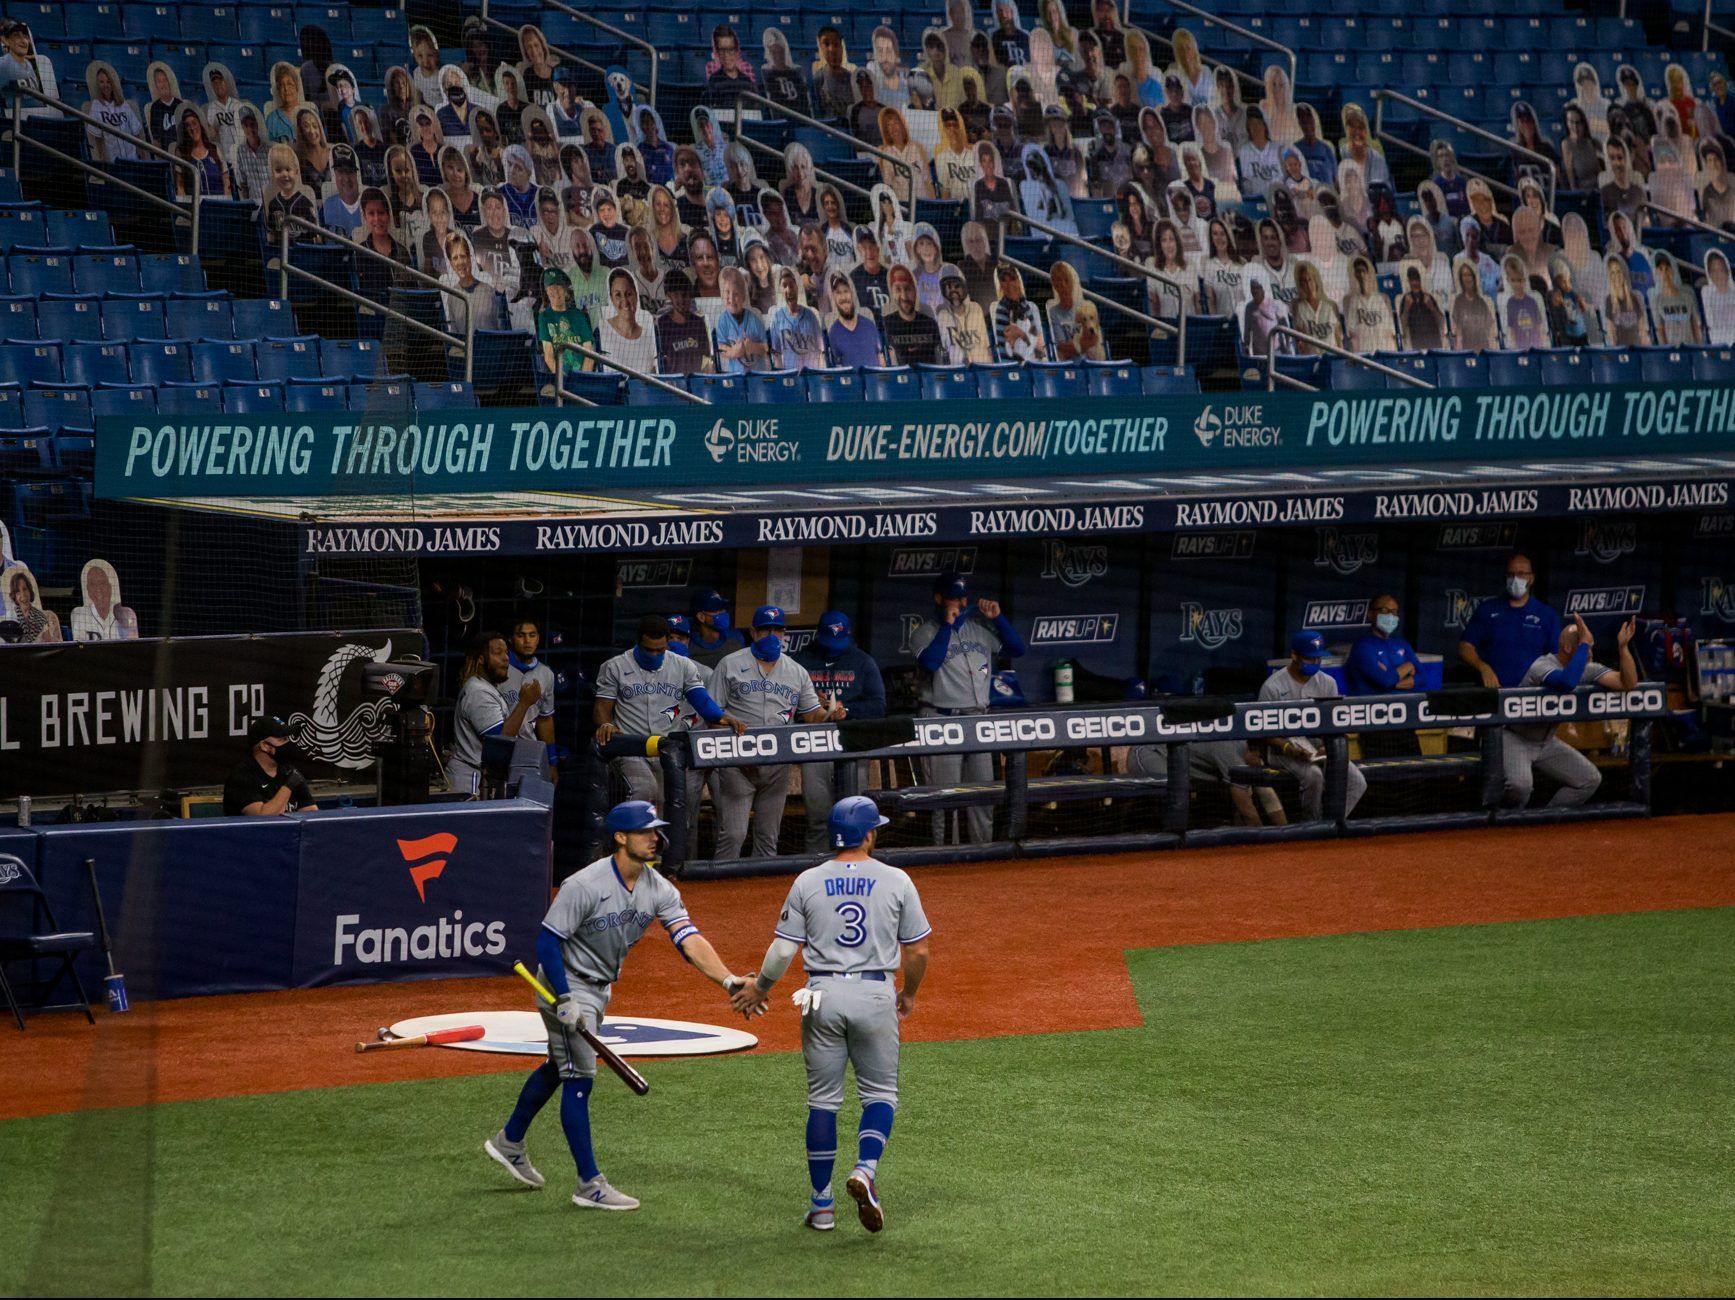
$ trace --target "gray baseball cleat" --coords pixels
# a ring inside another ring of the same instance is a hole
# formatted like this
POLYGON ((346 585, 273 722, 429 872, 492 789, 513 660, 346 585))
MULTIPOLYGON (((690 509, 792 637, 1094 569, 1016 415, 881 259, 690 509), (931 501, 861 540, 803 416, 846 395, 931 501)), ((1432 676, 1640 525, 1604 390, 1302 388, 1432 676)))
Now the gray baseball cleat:
POLYGON ((613 1211, 631 1211, 640 1208, 640 1201, 613 1188, 606 1178, 600 1175, 580 1184, 572 1199, 575 1205, 613 1211))
POLYGON ((815 1199, 810 1199, 810 1206, 805 1215, 804 1226, 819 1231, 832 1231, 835 1227, 834 1202, 828 1196, 823 1203, 815 1199))
POLYGON ((860 1222, 871 1233, 880 1232, 884 1225, 884 1216, 877 1193, 874 1175, 858 1165, 852 1172, 846 1183, 846 1191, 857 1203, 860 1222))
POLYGON ((514 1143, 507 1139, 503 1129, 485 1142, 484 1150, 487 1155, 507 1170, 518 1181, 534 1189, 539 1189, 544 1185, 545 1179, 530 1162, 525 1143, 514 1143))

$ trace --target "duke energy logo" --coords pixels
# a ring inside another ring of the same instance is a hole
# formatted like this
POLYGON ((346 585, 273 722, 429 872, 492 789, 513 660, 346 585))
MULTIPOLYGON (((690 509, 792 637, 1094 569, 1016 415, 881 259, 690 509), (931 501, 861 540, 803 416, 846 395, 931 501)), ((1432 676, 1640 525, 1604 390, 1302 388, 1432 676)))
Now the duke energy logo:
POLYGON ((1208 610, 1198 602, 1181 602, 1181 632, 1178 640, 1214 650, 1242 636, 1244 624, 1243 610, 1239 608, 1208 610))
POLYGON ((730 461, 737 463, 791 462, 799 459, 799 443, 782 439, 779 418, 738 418, 732 424, 727 418, 719 418, 701 440, 715 463, 730 461))
POLYGON ((1195 419, 1193 431, 1203 447, 1209 448, 1220 440, 1223 448, 1266 448, 1281 445, 1281 430, 1277 425, 1266 423, 1261 404, 1225 407, 1220 415, 1213 407, 1206 406, 1195 419))
MULTIPOLYGON (((1354 574, 1367 564, 1377 563, 1379 558, 1379 534, 1375 531, 1347 531, 1332 527, 1318 527, 1316 531, 1315 567, 1328 568, 1342 575, 1354 574)), ((1308 618, 1308 625, 1314 625, 1315 620, 1308 618)))
POLYGON ((706 434, 703 441, 714 462, 721 463, 733 448, 736 440, 734 433, 723 419, 718 419, 706 434))
POLYGON ((1714 617, 1726 623, 1735 623, 1735 584, 1720 577, 1702 577, 1702 615, 1714 617))
POLYGON ((1222 420, 1212 408, 1206 407, 1199 414, 1194 422, 1193 431, 1203 447, 1210 448, 1222 429, 1222 420))
POLYGON ((1623 616, 1635 614, 1642 610, 1646 587, 1640 586, 1584 589, 1576 589, 1569 592, 1563 611, 1564 615, 1607 616, 1614 615, 1623 616))
POLYGON ((1590 557, 1600 564, 1609 564, 1635 552, 1637 548, 1636 521, 1630 520, 1587 517, 1579 519, 1576 555, 1590 557))
POLYGON ((1044 542, 1044 567, 1040 576, 1045 579, 1058 579, 1069 587, 1081 587, 1094 578, 1108 574, 1108 548, 1104 545, 1089 545, 1083 546, 1057 541, 1044 542))
POLYGON ((1463 628, 1467 626, 1484 597, 1467 595, 1462 589, 1448 588, 1445 592, 1446 611, 1443 625, 1447 628, 1463 628))
POLYGON ((1118 614, 1048 616, 1036 618, 1032 630, 1031 645, 1048 645, 1066 643, 1106 643, 1115 641, 1118 630, 1118 614))

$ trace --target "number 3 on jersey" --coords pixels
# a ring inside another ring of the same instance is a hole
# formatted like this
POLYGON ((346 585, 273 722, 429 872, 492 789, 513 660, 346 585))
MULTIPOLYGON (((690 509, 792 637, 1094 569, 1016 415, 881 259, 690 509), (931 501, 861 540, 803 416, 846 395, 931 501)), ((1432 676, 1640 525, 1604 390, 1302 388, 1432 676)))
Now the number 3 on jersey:
POLYGON ((866 910, 859 902, 850 901, 839 904, 835 912, 847 922, 846 930, 836 939, 840 946, 851 948, 861 946, 868 935, 865 926, 866 910))

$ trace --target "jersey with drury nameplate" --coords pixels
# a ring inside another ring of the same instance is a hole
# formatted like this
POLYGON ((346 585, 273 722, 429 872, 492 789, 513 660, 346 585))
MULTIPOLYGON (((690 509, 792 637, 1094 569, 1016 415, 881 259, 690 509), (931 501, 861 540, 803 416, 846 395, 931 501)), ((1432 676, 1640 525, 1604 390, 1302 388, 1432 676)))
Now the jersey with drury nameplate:
POLYGON ((794 882, 774 931, 778 937, 803 945, 804 964, 809 972, 845 973, 897 971, 901 964, 901 945, 918 942, 932 932, 915 886, 906 872, 873 859, 850 862, 831 861, 806 870, 794 882))

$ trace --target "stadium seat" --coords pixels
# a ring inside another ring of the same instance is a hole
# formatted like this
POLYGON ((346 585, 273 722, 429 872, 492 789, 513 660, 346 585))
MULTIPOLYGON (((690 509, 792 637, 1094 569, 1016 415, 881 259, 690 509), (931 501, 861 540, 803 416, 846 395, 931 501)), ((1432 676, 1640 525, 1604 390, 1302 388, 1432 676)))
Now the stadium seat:
POLYGON ((290 383, 285 390, 285 410, 290 413, 303 413, 319 411, 339 411, 347 408, 348 386, 340 380, 321 384, 290 383))
POLYGON ((1031 377, 1027 368, 1009 364, 985 364, 973 367, 977 375, 978 389, 982 400, 1020 399, 1031 397, 1031 377))
POLYGON ((172 384, 189 384, 193 383, 192 360, 192 344, 182 340, 139 340, 129 348, 131 373, 135 382, 160 387, 172 384))
POLYGON ((111 341, 158 339, 167 337, 165 300, 159 297, 140 296, 128 298, 111 298, 104 301, 102 307, 104 337, 111 341))
POLYGON ((0 430, 16 430, 24 427, 23 408, 23 389, 15 384, 0 385, 0 430))
POLYGON ((37 328, 39 335, 71 342, 78 341, 101 341, 104 337, 102 301, 97 295, 81 295, 68 298, 52 298, 42 301, 37 308, 37 328))
POLYGON ((48 235, 43 212, 33 208, 25 208, 4 211, 0 211, 0 254, 12 254, 19 251, 42 247, 53 242, 48 235))
POLYGON ((114 236, 108 213, 96 210, 52 210, 46 213, 47 244, 69 247, 113 244, 114 236))
POLYGON ((1053 400, 1088 396, 1090 392, 1089 379, 1084 367, 1061 363, 1033 363, 1029 368, 1032 378, 1032 396, 1053 400))
POLYGON ((27 386, 33 383, 46 383, 57 384, 63 382, 62 351, 59 342, 40 342, 36 343, 12 343, 0 345, 0 384, 15 384, 27 386))
POLYGON ((1387 387, 1386 375, 1345 358, 1334 358, 1329 365, 1330 383, 1332 391, 1363 391, 1383 389, 1387 387))
POLYGON ((240 340, 296 336, 301 333, 296 327, 293 313, 287 301, 276 299, 239 299, 233 303, 234 337, 240 340))
POLYGON ((1113 363, 1092 363, 1086 371, 1090 394, 1094 397, 1131 397, 1143 395, 1143 379, 1139 368, 1132 365, 1113 363))
POLYGON ((320 344, 320 364, 324 376, 348 380, 369 379, 378 374, 380 367, 380 344, 375 339, 325 339, 320 344))
POLYGON ((734 404, 745 403, 747 399, 747 384, 745 374, 718 374, 696 373, 688 377, 688 388, 696 395, 704 398, 713 404, 734 404))
POLYGON ((1617 347, 1590 349, 1592 381, 1598 384, 1617 385, 1631 384, 1643 382, 1642 366, 1637 354, 1617 347))
MULTIPOLYGON (((674 406, 679 407, 693 405, 673 392, 652 384, 635 379, 627 379, 625 386, 625 403, 630 406, 674 406)), ((687 376, 678 375, 657 375, 680 391, 686 391, 687 376)))
POLYGON ((1529 353, 1513 351, 1492 351, 1485 354, 1488 370, 1489 384, 1494 387, 1520 387, 1541 383, 1540 360, 1532 357, 1529 353))
POLYGON ((1699 382, 1724 383, 1735 382, 1735 352, 1725 348, 1711 348, 1694 352, 1692 360, 1693 378, 1699 382))
POLYGON ((0 297, 0 339, 17 341, 34 339, 40 337, 38 322, 38 305, 35 299, 0 297))
POLYGON ((1191 366, 1149 366, 1141 368, 1142 388, 1145 395, 1156 396, 1195 394, 1199 392, 1198 379, 1191 366))
POLYGON ((71 294, 75 292, 72 257, 63 253, 19 253, 15 251, 7 260, 11 291, 14 295, 39 297, 49 293, 71 294))
POLYGON ((24 412, 27 425, 43 427, 51 430, 72 429, 89 430, 93 428, 90 399, 90 390, 82 385, 63 385, 50 387, 38 386, 26 390, 24 394, 24 412))
POLYGON ((800 370, 755 372, 748 377, 748 402, 759 404, 798 404, 806 401, 806 388, 800 370))
POLYGON ((908 367, 863 367, 861 371, 864 397, 869 402, 894 401, 920 401, 920 382, 914 370, 908 367))
POLYGON ((63 429, 52 438, 55 459, 62 472, 89 477, 95 473, 95 440, 93 432, 67 429, 63 429))
POLYGON ((825 403, 855 401, 862 397, 864 389, 860 376, 854 367, 814 368, 804 372, 808 401, 825 403))
POLYGON ((1544 350, 1538 354, 1540 380, 1545 385, 1553 387, 1570 387, 1591 382, 1589 361, 1581 349, 1570 348, 1544 350))
POLYGON ((1473 388, 1486 386, 1488 382, 1487 369, 1484 356, 1478 353, 1458 352, 1442 352, 1435 355, 1437 380, 1441 388, 1473 388))
POLYGON ((585 403, 600 406, 619 406, 623 401, 622 386, 623 376, 618 372, 611 370, 594 371, 572 371, 562 377, 562 386, 567 393, 585 403))
POLYGON ((443 383, 429 383, 417 384, 415 388, 415 404, 418 410, 425 411, 448 409, 467 409, 476 405, 469 385, 463 381, 450 381, 443 383))
POLYGON ((129 369, 127 345, 118 343, 81 342, 68 344, 64 352, 63 361, 65 382, 94 387, 107 384, 129 385, 132 381, 129 369))
POLYGON ((1646 383, 1668 383, 1675 382, 1691 373, 1691 353, 1665 348, 1647 348, 1640 353, 1641 373, 1646 383))
POLYGON ((282 413, 285 408, 285 389, 282 383, 256 383, 252 384, 228 384, 222 388, 222 406, 225 414, 243 414, 282 413))
POLYGON ((921 399, 925 401, 946 400, 976 400, 979 395, 979 377, 970 367, 918 367, 917 375, 921 399))
POLYGON ((189 416, 208 415, 222 409, 223 391, 220 385, 180 383, 157 387, 157 406, 159 414, 165 416, 189 416))
POLYGON ((95 418, 113 417, 129 419, 152 415, 157 412, 157 389, 147 385, 112 386, 95 388, 91 395, 92 413, 95 418))
POLYGON ((94 294, 139 294, 141 290, 138 258, 130 254, 92 255, 81 254, 72 258, 72 271, 75 292, 94 294))
POLYGON ((40 474, 55 469, 52 435, 48 429, 37 427, 0 433, 0 477, 40 474))
POLYGON ((170 336, 189 339, 226 341, 235 338, 233 302, 226 298, 200 298, 196 299, 170 299, 166 306, 166 327, 170 336))
POLYGON ((193 378, 201 383, 226 384, 230 383, 249 384, 259 379, 254 343, 248 342, 218 342, 208 341, 191 344, 193 378))
POLYGON ((168 294, 199 294, 207 291, 206 280, 198 257, 187 254, 146 255, 139 260, 139 271, 143 291, 168 294))
MULTIPOLYGON (((313 336, 298 338, 262 340, 253 346, 258 378, 263 381, 286 381, 290 379, 316 379, 322 377, 320 340, 313 336)), ((235 343, 234 348, 246 348, 245 344, 235 343)))

